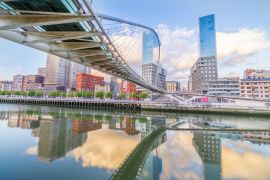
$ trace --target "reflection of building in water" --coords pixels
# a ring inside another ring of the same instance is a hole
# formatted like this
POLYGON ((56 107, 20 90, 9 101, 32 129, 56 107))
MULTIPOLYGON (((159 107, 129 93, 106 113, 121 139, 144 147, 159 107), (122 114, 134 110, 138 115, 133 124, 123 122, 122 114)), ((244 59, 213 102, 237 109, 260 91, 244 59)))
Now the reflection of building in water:
POLYGON ((9 118, 9 113, 6 111, 2 111, 4 112, 0 112, 0 120, 8 120, 9 118))
POLYGON ((9 112, 8 127, 14 128, 15 127, 19 127, 19 124, 20 112, 9 112))
POLYGON ((156 141, 156 143, 152 146, 150 150, 151 152, 147 158, 147 159, 143 167, 143 168, 140 179, 147 179, 156 180, 160 179, 160 175, 162 171, 163 167, 162 162, 162 158, 159 157, 159 152, 158 154, 159 146, 162 144, 167 140, 167 136, 165 131, 156 141))
POLYGON ((92 120, 83 120, 75 119, 74 118, 73 123, 72 129, 75 134, 88 132, 91 131, 97 130, 102 128, 102 122, 96 122, 92 120))
POLYGON ((130 135, 136 135, 140 132, 137 130, 136 129, 135 119, 133 119, 130 117, 126 116, 126 118, 125 116, 123 120, 121 117, 120 122, 120 127, 122 130, 123 128, 125 132, 130 135))
POLYGON ((63 157, 70 151, 80 146, 85 142, 86 142, 87 137, 87 133, 79 134, 74 134, 72 131, 72 124, 73 126, 72 120, 68 120, 64 118, 60 119, 42 119, 40 122, 40 130, 39 135, 40 135, 38 147, 38 156, 40 160, 49 161, 51 161, 61 157, 63 157))
POLYGON ((39 123, 40 117, 38 114, 28 114, 24 112, 9 112, 8 119, 8 127, 19 127, 25 129, 34 129, 39 127, 39 123))
POLYGON ((268 131, 260 131, 262 132, 256 131, 250 131, 248 132, 243 132, 242 135, 243 133, 243 138, 246 140, 250 141, 251 143, 258 144, 270 144, 270 132, 268 131))
POLYGON ((204 171, 205 179, 214 179, 216 180, 221 179, 221 142, 220 138, 215 136, 215 134, 209 133, 198 132, 194 132, 193 141, 193 145, 201 158, 204 164, 204 171))
POLYGON ((117 129, 118 117, 116 116, 112 116, 111 122, 110 120, 109 123, 109 129, 117 129))

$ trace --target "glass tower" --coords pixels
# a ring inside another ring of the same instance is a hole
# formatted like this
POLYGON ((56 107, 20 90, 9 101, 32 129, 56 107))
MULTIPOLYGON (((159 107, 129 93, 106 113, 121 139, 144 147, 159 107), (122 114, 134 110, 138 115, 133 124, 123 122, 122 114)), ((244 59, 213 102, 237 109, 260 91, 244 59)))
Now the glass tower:
POLYGON ((213 14, 211 15, 210 15, 202 17, 199 18, 199 24, 200 42, 200 57, 207 57, 216 56, 216 40, 215 21, 215 15, 213 14))
POLYGON ((142 54, 143 62, 141 63, 146 64, 153 63, 158 59, 157 54, 156 52, 159 45, 158 44, 158 40, 156 36, 153 32, 147 31, 143 33, 143 50, 142 54))

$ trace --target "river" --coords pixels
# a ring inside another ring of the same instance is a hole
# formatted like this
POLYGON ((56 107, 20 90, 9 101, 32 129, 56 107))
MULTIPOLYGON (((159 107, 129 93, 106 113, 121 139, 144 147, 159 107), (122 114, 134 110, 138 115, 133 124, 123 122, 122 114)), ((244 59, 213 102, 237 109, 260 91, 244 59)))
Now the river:
POLYGON ((138 173, 140 179, 270 179, 270 117, 231 116, 198 114, 183 114, 131 111, 117 111, 113 109, 84 109, 8 104, 0 104, 0 140, 1 144, 0 153, 0 179, 40 179, 99 179, 109 179, 134 149, 153 129, 157 127, 174 125, 183 130, 167 130, 155 140, 154 145, 149 146, 147 155, 138 173), (198 128, 209 129, 216 128, 243 129, 243 131, 220 131, 186 130, 190 128, 198 128), (250 131, 256 129, 265 131, 250 131))

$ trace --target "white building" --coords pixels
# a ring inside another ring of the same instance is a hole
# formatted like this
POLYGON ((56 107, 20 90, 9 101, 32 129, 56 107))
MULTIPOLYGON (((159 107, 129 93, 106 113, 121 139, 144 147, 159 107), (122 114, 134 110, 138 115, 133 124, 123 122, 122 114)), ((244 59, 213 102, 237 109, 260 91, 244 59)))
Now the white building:
POLYGON ((166 70, 161 67, 159 67, 155 64, 154 63, 151 63, 147 64, 143 64, 142 69, 142 76, 144 80, 152 85, 156 86, 164 90, 166 90, 166 74, 167 74, 166 70))
POLYGON ((218 76, 217 69, 217 64, 216 57, 212 56, 214 57, 202 57, 198 59, 192 67, 191 70, 191 74, 192 92, 195 93, 202 94, 206 94, 208 90, 208 86, 210 81, 214 81, 216 80, 218 76))
POLYGON ((17 75, 13 77, 13 81, 12 90, 15 91, 22 91, 23 87, 24 77, 23 75, 17 75))
POLYGON ((239 78, 237 77, 232 77, 230 78, 220 78, 216 80, 212 81, 209 81, 208 89, 208 93, 209 95, 220 96, 226 96, 239 97, 240 95, 240 89, 239 78))

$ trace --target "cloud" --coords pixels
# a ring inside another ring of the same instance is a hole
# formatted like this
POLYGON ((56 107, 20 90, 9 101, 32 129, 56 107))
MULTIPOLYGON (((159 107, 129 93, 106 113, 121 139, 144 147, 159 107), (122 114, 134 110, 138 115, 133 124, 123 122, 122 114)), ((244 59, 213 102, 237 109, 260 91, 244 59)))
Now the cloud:
POLYGON ((38 146, 35 146, 31 147, 27 149, 26 149, 25 153, 28 155, 37 155, 38 148, 36 147, 38 146))
POLYGON ((265 32, 261 30, 257 29, 251 29, 245 28, 243 29, 239 29, 238 31, 226 33, 227 32, 218 32, 217 35, 217 47, 218 59, 224 63, 225 64, 240 63, 245 61, 248 57, 253 55, 259 52, 264 49, 269 48, 270 48, 270 39, 268 39, 265 32))
POLYGON ((179 28, 170 29, 166 24, 160 24, 157 29, 157 31, 160 37, 162 45, 162 64, 167 70, 168 75, 168 79, 179 80, 187 78, 189 72, 189 68, 191 67, 198 57, 196 33, 195 29, 179 28))
POLYGON ((116 131, 105 129, 102 129, 88 133, 88 138, 85 144, 71 152, 71 156, 75 158, 77 161, 81 161, 83 167, 90 167, 105 168, 111 170, 116 169, 119 165, 129 153, 135 146, 138 142, 138 136, 130 136, 126 134, 122 131, 116 131))
MULTIPOLYGON (((162 44, 162 50, 163 54, 162 59, 163 59, 162 64, 167 69, 168 75, 167 80, 186 80, 190 73, 190 69, 199 56, 198 43, 198 32, 194 29, 183 28, 181 27, 171 28, 165 24, 161 24, 157 27, 157 31, 160 37, 162 44)), ((241 63, 243 63, 250 57, 254 55, 267 48, 270 48, 270 40, 267 36, 266 32, 260 29, 241 28, 237 30, 229 32, 217 32, 217 52, 218 56, 219 64, 224 65, 231 65, 232 63, 236 66, 241 63)), ((225 68, 230 68, 227 66, 222 66, 225 68)))

